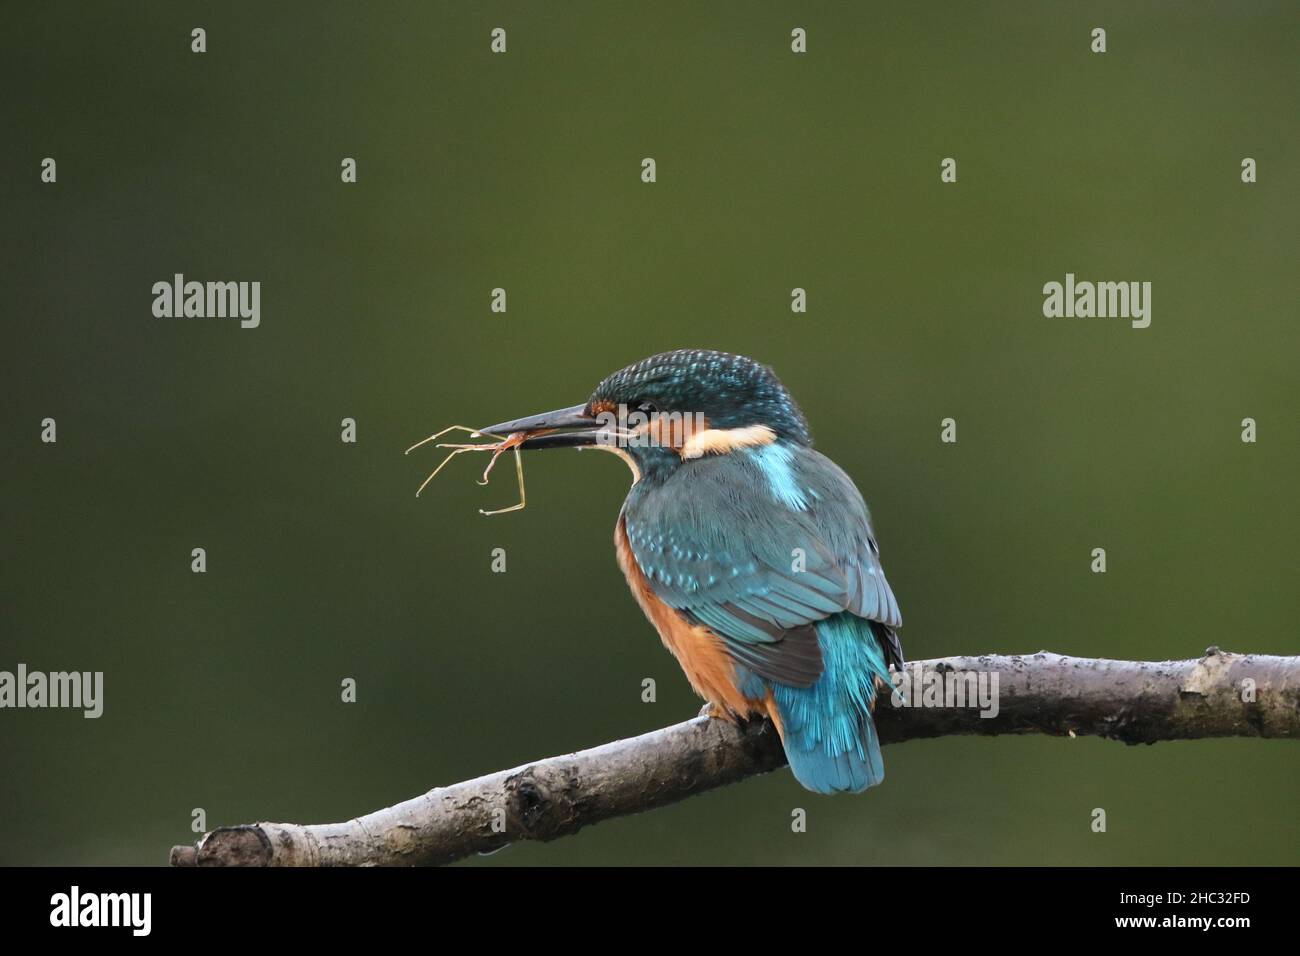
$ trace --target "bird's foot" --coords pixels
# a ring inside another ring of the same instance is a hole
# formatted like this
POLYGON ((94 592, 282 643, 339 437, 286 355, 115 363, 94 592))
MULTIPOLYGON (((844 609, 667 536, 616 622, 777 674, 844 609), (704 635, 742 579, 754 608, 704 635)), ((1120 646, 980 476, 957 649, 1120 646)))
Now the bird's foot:
POLYGON ((735 714, 718 704, 713 702, 707 702, 701 709, 698 716, 706 717, 712 719, 719 719, 724 720, 734 725, 739 722, 735 714))

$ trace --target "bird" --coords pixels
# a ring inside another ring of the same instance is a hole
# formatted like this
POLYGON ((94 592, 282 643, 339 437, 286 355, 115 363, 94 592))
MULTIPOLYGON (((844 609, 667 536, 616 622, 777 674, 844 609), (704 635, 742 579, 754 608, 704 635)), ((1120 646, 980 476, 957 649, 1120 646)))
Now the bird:
POLYGON ((852 478, 815 448, 806 416, 770 367, 745 356, 704 349, 677 349, 640 360, 602 379, 583 404, 481 427, 480 434, 515 436, 520 451, 556 448, 598 448, 615 453, 631 467, 633 481, 615 524, 615 555, 634 597, 712 717, 734 722, 765 717, 775 726, 794 776, 802 786, 817 793, 860 792, 883 781, 884 768, 873 714, 881 693, 892 694, 890 670, 903 668, 900 608, 884 573, 867 506, 852 478))

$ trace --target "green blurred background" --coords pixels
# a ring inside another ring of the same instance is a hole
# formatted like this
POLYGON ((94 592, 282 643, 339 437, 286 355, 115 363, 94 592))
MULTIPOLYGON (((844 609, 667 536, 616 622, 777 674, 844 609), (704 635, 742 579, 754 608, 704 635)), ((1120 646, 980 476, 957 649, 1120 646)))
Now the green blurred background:
MULTIPOLYGON (((745 353, 773 364, 807 411, 819 445, 857 480, 873 510, 910 657, 1041 650, 1138 659, 1189 658, 1213 643, 1235 651, 1298 653, 1295 540, 1298 166, 1295 3, 750 4, 726 3, 181 4, 7 4, 0 41, 5 450, 1 668, 104 670, 106 713, 0 711, 0 863, 162 864, 201 806, 210 826, 265 819, 319 822, 349 818, 439 785, 655 728, 694 715, 699 703, 625 589, 610 538, 629 475, 614 457, 557 452, 529 460, 527 511, 488 519, 476 512, 515 500, 509 464, 479 489, 480 460, 456 462, 417 500, 435 453, 401 456, 409 443, 449 423, 479 424, 582 401, 602 375, 653 352, 692 345, 745 353), (1152 281, 1153 324, 1043 318, 1041 286, 1070 272, 1082 279, 1152 281), (151 285, 178 272, 199 280, 261 280, 262 324, 153 318, 151 285), (1107 28, 1109 53, 1089 53, 1091 27, 1107 28), (508 29, 508 54, 489 53, 489 30, 508 29), (58 159, 57 185, 39 183, 42 157, 58 159), (939 161, 958 159, 958 184, 940 184, 939 161), (1090 550, 1107 548, 1109 573, 1089 573, 1090 550), (789 52, 792 27, 808 30, 809 54, 789 52), (43 417, 58 419, 58 444, 39 443, 43 417), (958 444, 939 443, 943 417, 958 419, 958 444), (208 574, 190 573, 191 548, 207 548, 208 574), (341 678, 358 680, 358 703, 339 703, 341 678), (359 182, 340 183, 342 157, 358 159, 359 182), (1259 161, 1259 183, 1239 182, 1244 156, 1259 161), (509 313, 488 311, 495 286, 508 289, 509 313), (808 314, 789 311, 793 287, 808 289, 808 314), (190 53, 192 27, 207 29, 208 53, 190 53), (338 440, 345 416, 358 420, 358 444, 338 440), (1245 416, 1259 421, 1257 445, 1238 438, 1245 416), (644 156, 658 160, 658 183, 639 181, 644 156), (642 678, 658 680, 658 703, 641 703, 642 678), (495 547, 507 549, 508 573, 490 572, 495 547)), ((887 784, 859 798, 809 795, 784 771, 546 845, 519 845, 475 863, 1281 864, 1297 862, 1297 753, 1291 742, 1234 740, 1133 748, 1096 739, 954 739, 889 747, 887 784), (810 811, 808 833, 790 833, 792 807, 810 811), (1108 833, 1089 831, 1092 808, 1108 810, 1108 833)))

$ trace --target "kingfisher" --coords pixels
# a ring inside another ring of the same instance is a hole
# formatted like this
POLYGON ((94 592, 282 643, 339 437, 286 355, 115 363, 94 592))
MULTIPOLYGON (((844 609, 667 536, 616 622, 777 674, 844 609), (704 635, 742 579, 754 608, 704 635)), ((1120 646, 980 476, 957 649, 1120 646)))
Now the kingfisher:
POLYGON ((711 350, 683 349, 650 356, 604 378, 583 404, 480 428, 480 434, 513 435, 520 451, 570 447, 610 450, 630 465, 633 481, 614 528, 617 561, 638 603, 713 718, 732 720, 767 717, 777 729, 792 773, 803 786, 818 793, 860 792, 883 781, 884 769, 873 713, 880 692, 893 693, 889 669, 903 666, 899 606, 884 574, 867 507, 856 485, 842 469, 814 448, 805 414, 770 368, 748 357, 711 350))

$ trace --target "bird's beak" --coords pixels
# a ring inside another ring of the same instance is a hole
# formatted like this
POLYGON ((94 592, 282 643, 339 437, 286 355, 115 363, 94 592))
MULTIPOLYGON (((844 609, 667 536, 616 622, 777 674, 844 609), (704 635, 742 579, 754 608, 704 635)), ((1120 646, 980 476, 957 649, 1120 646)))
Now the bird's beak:
POLYGON ((597 444, 603 423, 590 415, 585 405, 579 405, 479 428, 479 433, 503 437, 522 431, 528 436, 518 447, 524 450, 561 447, 583 447, 597 444))

